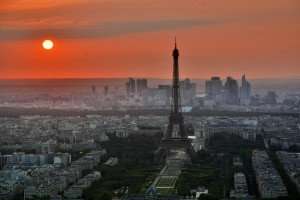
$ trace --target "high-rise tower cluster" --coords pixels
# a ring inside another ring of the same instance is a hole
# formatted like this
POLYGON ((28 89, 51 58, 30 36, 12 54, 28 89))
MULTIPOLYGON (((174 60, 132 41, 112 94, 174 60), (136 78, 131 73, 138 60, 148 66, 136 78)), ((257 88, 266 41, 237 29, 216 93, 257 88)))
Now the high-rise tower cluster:
POLYGON ((215 103, 233 105, 238 105, 240 104, 245 105, 249 105, 251 96, 251 85, 249 81, 248 82, 245 75, 243 75, 242 78, 241 82, 241 86, 239 87, 238 81, 234 79, 231 77, 227 77, 225 82, 224 85, 220 77, 213 77, 209 80, 206 81, 205 86, 206 98, 215 102, 215 103))
POLYGON ((143 91, 147 89, 148 87, 148 83, 147 79, 139 79, 129 78, 127 83, 126 84, 126 91, 128 96, 130 96, 141 95, 143 91))

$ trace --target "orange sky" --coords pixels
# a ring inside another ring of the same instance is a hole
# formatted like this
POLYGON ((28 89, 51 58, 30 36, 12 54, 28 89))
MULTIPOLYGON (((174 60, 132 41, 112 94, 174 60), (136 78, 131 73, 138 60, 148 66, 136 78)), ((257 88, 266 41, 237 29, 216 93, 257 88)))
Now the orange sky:
POLYGON ((292 0, 174 0, 170 1, 152 0, 44 0, 40 1, 32 0, 0 0, 0 78, 53 78, 76 77, 151 77, 166 78, 170 77, 172 68, 171 52, 175 35, 177 36, 181 55, 180 60, 182 77, 205 78, 215 75, 238 77, 245 72, 249 78, 292 77, 300 77, 300 0, 292 0), (50 51, 43 50, 41 46, 43 39, 52 39, 55 43, 55 48, 50 51))

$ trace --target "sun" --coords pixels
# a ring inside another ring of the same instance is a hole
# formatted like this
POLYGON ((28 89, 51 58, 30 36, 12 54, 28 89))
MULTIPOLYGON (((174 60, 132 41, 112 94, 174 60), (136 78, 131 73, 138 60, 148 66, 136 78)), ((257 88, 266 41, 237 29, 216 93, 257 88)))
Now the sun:
POLYGON ((54 44, 52 40, 47 39, 45 40, 44 40, 42 44, 43 48, 47 50, 51 50, 54 46, 54 44))

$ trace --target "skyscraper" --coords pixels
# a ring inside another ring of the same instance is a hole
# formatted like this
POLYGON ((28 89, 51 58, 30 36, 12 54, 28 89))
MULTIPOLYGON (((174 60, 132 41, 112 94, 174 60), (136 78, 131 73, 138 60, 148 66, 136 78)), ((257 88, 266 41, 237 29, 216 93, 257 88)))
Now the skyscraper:
POLYGON ((96 86, 94 85, 91 86, 92 92, 94 94, 96 94, 96 86))
POLYGON ((224 95, 225 103, 230 105, 234 105, 239 104, 239 89, 238 82, 234 79, 231 77, 227 77, 226 81, 224 85, 224 95))
POLYGON ((137 92, 140 96, 143 92, 143 91, 147 89, 148 87, 148 83, 147 79, 137 79, 136 82, 137 92))
POLYGON ((191 82, 191 80, 190 79, 187 79, 180 81, 180 91, 182 95, 182 105, 188 105, 192 104, 192 101, 193 99, 196 95, 196 84, 191 82))
POLYGON ((135 95, 136 91, 136 83, 135 79, 131 78, 129 78, 127 84, 126 82, 126 87, 127 95, 130 96, 135 95))
POLYGON ((251 85, 246 79, 245 75, 242 76, 240 91, 240 103, 243 105, 249 105, 251 96, 251 85))
POLYGON ((222 93, 223 88, 222 81, 220 78, 221 77, 212 77, 211 80, 207 80, 205 83, 205 92, 208 99, 215 100, 216 100, 218 95, 219 97, 222 93))
POLYGON ((277 97, 278 97, 275 91, 268 91, 268 92, 264 98, 265 105, 266 104, 274 105, 277 104, 277 97))
POLYGON ((109 91, 109 87, 110 86, 106 85, 104 87, 104 96, 107 96, 109 91))

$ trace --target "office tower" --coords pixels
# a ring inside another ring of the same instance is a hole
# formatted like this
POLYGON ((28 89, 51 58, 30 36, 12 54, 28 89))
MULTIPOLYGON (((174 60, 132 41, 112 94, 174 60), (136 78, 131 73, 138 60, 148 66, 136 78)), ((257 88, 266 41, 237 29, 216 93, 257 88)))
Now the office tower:
POLYGON ((242 76, 240 91, 240 103, 243 105, 249 105, 251 96, 251 85, 246 79, 245 75, 242 76))
POLYGON ((234 105, 239 104, 239 91, 238 82, 234 79, 231 77, 227 77, 226 81, 224 85, 224 95, 225 103, 227 104, 234 105))
POLYGON ((127 95, 130 96, 135 95, 136 91, 136 83, 135 79, 131 78, 129 78, 127 84, 126 82, 126 87, 127 95))
POLYGON ((136 82, 137 89, 137 93, 140 95, 142 95, 142 94, 148 87, 148 83, 147 79, 137 79, 136 82))
POLYGON ((104 87, 104 96, 107 96, 108 95, 109 87, 110 86, 106 85, 104 87))
POLYGON ((180 81, 180 91, 182 95, 182 105, 191 105, 192 103, 193 98, 196 96, 196 84, 191 82, 191 80, 190 79, 186 79, 182 81, 180 81))
POLYGON ((222 81, 220 78, 221 77, 212 77, 211 80, 207 80, 205 83, 205 92, 208 99, 216 100, 218 96, 221 96, 223 88, 222 81))
POLYGON ((277 97, 278 97, 276 93, 273 91, 269 91, 265 97, 264 98, 264 103, 267 104, 273 105, 277 104, 277 97))
POLYGON ((94 94, 96 94, 96 86, 94 85, 91 86, 92 92, 94 94))

